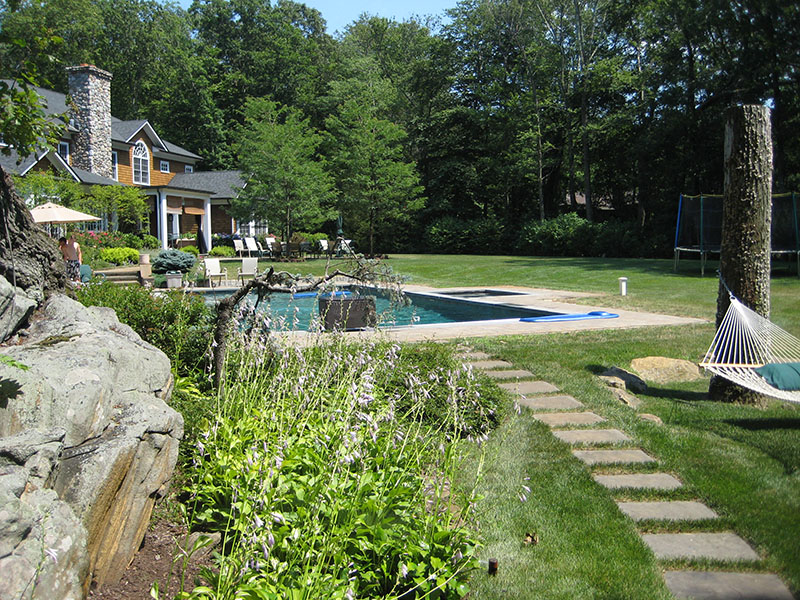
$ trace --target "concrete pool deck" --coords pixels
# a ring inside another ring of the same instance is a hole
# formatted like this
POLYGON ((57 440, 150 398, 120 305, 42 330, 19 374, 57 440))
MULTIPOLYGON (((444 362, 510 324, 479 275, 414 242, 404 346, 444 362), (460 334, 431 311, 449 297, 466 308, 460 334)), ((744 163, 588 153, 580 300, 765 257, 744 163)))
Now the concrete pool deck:
MULTIPOLYGON (((431 341, 509 335, 529 335, 578 331, 639 328, 644 327, 686 325, 707 323, 708 321, 700 319, 618 309, 607 309, 601 305, 573 304, 570 299, 601 298, 600 294, 511 286, 494 286, 447 288, 434 288, 416 285, 404 285, 403 289, 412 292, 439 295, 478 291, 482 294, 478 300, 491 304, 526 306, 556 313, 584 313, 600 310, 606 310, 618 314, 620 318, 556 322, 522 322, 518 319, 511 319, 408 326, 392 328, 380 328, 380 335, 401 342, 431 341), (498 290, 499 295, 490 295, 492 290, 498 290)), ((349 336, 368 337, 375 335, 375 330, 347 332, 349 336)), ((302 336, 319 335, 292 331, 291 336, 302 336)))

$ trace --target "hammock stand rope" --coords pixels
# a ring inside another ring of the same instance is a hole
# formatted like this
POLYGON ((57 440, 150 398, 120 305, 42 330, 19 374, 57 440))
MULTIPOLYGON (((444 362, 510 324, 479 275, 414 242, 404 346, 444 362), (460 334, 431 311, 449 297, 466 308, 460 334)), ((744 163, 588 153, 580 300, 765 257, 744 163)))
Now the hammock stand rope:
POLYGON ((800 391, 786 391, 773 387, 754 370, 768 363, 800 362, 800 341, 790 334, 744 305, 730 292, 730 304, 721 324, 703 360, 700 364, 704 369, 743 387, 765 395, 792 402, 800 402, 800 391))

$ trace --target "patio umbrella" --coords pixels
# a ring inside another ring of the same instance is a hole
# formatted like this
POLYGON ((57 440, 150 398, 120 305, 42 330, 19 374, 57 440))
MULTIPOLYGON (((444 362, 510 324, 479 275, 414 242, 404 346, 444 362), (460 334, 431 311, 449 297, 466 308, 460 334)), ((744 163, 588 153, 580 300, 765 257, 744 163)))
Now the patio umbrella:
POLYGON ((35 207, 30 211, 33 218, 34 222, 42 224, 68 223, 73 222, 97 221, 101 220, 100 218, 78 211, 50 202, 35 207))

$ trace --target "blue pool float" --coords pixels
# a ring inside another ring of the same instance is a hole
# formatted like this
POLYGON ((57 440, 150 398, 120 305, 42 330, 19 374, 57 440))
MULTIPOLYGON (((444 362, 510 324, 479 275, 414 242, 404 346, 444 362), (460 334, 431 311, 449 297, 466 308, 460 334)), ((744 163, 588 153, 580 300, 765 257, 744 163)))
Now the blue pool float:
POLYGON ((523 322, 555 322, 574 321, 592 319, 602 319, 619 318, 618 314, 611 313, 604 311, 594 311, 587 313, 564 314, 532 317, 524 317, 519 320, 523 322))
MULTIPOLYGON (((346 297, 350 296, 353 292, 345 291, 338 291, 334 292, 319 294, 319 297, 325 298, 336 297, 346 297)), ((298 293, 292 295, 293 298, 299 298, 316 297, 318 294, 317 292, 304 292, 298 293)))

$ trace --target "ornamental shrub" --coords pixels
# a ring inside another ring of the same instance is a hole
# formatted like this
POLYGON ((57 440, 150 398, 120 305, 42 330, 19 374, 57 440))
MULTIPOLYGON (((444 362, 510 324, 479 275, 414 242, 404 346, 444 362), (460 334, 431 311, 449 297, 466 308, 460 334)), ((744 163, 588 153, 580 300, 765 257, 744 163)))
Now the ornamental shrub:
POLYGON ((119 286, 107 280, 80 287, 76 293, 78 300, 86 306, 103 306, 113 308, 121 322, 127 324, 146 341, 157 347, 167 355, 180 376, 203 370, 205 357, 212 335, 214 321, 212 311, 199 295, 184 294, 180 291, 160 292, 157 296, 146 288, 139 286, 119 286))
POLYGON ((209 253, 209 256, 218 257, 234 257, 236 253, 232 247, 226 246, 214 246, 209 253))
POLYGON ((132 264, 138 263, 139 253, 137 249, 126 247, 120 248, 100 248, 100 259, 107 262, 117 265, 132 264))
POLYGON ((136 234, 130 233, 124 233, 123 237, 126 247, 137 249, 137 250, 142 249, 143 245, 142 239, 136 234))
POLYGON ((497 220, 488 218, 476 219, 462 219, 451 216, 444 216, 434 221, 427 227, 426 234, 428 249, 432 252, 450 254, 498 254, 507 253, 508 249, 503 242, 503 231, 502 226, 497 220))
POLYGON ((143 248, 150 249, 156 249, 160 247, 160 242, 157 237, 149 234, 144 234, 141 236, 143 244, 143 248))
POLYGON ((194 265, 196 260, 194 256, 187 252, 183 252, 179 250, 170 249, 161 251, 152 263, 152 272, 162 274, 171 271, 175 271, 188 272, 194 265))
POLYGON ((199 255, 199 250, 196 246, 192 245, 190 245, 182 248, 181 249, 182 252, 188 253, 194 256, 194 257, 198 257, 199 255))

